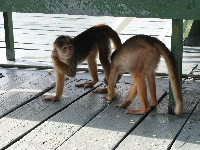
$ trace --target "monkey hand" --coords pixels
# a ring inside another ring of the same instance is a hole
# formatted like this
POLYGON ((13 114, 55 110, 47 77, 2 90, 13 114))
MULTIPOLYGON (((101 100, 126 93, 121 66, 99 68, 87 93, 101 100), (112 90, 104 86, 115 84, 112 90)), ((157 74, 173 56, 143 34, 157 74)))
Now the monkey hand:
POLYGON ((55 96, 51 96, 53 97, 47 97, 41 100, 44 101, 53 101, 51 102, 59 101, 62 99, 55 96))
POLYGON ((55 59, 53 60, 58 59, 58 54, 56 48, 54 48, 51 55, 52 59, 55 59))

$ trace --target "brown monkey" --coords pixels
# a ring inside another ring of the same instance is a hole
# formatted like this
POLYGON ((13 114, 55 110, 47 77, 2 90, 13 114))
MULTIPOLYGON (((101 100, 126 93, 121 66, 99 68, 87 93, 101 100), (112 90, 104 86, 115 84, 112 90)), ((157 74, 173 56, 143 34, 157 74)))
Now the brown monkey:
POLYGON ((125 101, 121 104, 115 105, 118 107, 128 107, 137 94, 137 92, 139 96, 142 104, 142 109, 137 109, 127 110, 126 113, 139 114, 143 114, 150 110, 151 106, 156 106, 157 104, 156 94, 155 75, 155 70, 159 62, 161 54, 163 56, 166 62, 169 73, 169 75, 171 82, 172 88, 176 103, 175 112, 176 115, 180 115, 183 110, 183 101, 180 81, 179 80, 176 74, 176 70, 174 66, 174 60, 170 52, 166 46, 162 42, 155 38, 145 35, 138 35, 132 37, 125 42, 121 47, 121 48, 114 52, 111 57, 111 69, 108 86, 108 92, 107 99, 112 100, 115 96, 115 86, 117 81, 121 74, 125 72, 129 72, 134 78, 134 82, 131 87, 127 97, 126 97, 125 101), (147 97, 147 90, 145 78, 147 77, 148 86, 150 90, 151 98, 150 102, 148 102, 147 97))
MULTIPOLYGON (((99 52, 99 58, 105 73, 106 79, 105 77, 105 82, 107 82, 109 78, 110 70, 110 55, 111 51, 110 44, 110 38, 112 41, 116 50, 121 46, 121 41, 117 33, 113 29, 106 25, 100 24, 102 25, 97 25, 88 29, 80 34, 74 38, 67 36, 60 36, 55 40, 54 44, 54 48, 52 52, 52 58, 55 71, 56 79, 56 96, 44 98, 43 101, 49 100, 53 101, 60 100, 63 92, 64 85, 65 79, 65 75, 72 77, 75 77, 76 73, 77 65, 81 63, 87 58, 90 75, 91 73, 92 81, 90 82, 83 83, 75 85, 78 87, 82 86, 86 88, 95 85, 99 81, 98 77, 96 57, 99 52)), ((94 92, 103 92, 108 89, 98 89, 94 92)))

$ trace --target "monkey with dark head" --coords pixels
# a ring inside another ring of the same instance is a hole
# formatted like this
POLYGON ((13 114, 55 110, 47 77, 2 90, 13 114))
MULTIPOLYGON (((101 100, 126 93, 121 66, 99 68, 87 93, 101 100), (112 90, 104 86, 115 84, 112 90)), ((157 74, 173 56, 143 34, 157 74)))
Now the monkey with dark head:
POLYGON ((139 114, 143 114, 149 111, 151 107, 150 106, 157 106, 156 92, 155 75, 155 70, 159 62, 161 54, 164 58, 169 72, 169 77, 171 82, 173 93, 175 99, 176 105, 174 111, 176 115, 180 115, 183 110, 183 101, 181 88, 181 84, 177 75, 176 74, 176 69, 174 63, 174 59, 172 55, 166 46, 162 42, 155 38, 145 35, 138 35, 132 37, 125 42, 120 48, 112 54, 111 59, 111 70, 109 78, 107 99, 112 100, 115 96, 115 87, 116 83, 119 79, 123 72, 128 72, 134 77, 134 81, 124 102, 115 106, 119 107, 123 107, 121 108, 127 107, 130 105, 137 94, 139 95, 142 105, 142 109, 137 109, 127 110, 126 113, 139 114), (146 77, 148 84, 151 97, 150 103, 149 101, 148 103, 147 94, 146 77))
MULTIPOLYGON (((121 41, 117 33, 113 29, 106 25, 100 24, 102 25, 97 25, 88 29, 77 36, 73 38, 66 36, 60 36, 55 40, 54 44, 54 48, 51 55, 53 62, 56 78, 56 95, 51 97, 44 98, 43 101, 49 100, 53 101, 60 100, 63 92, 65 80, 65 75, 71 77, 75 77, 76 73, 77 65, 81 63, 87 59, 90 74, 92 78, 92 81, 75 85, 78 87, 90 87, 94 85, 100 80, 98 78, 96 58, 99 53, 99 58, 105 74, 105 83, 107 83, 109 79, 110 69, 110 55, 111 51, 110 40, 113 42, 115 51, 121 46, 121 41)), ((99 92, 99 93, 107 91, 107 89, 98 89, 93 92, 99 92)))

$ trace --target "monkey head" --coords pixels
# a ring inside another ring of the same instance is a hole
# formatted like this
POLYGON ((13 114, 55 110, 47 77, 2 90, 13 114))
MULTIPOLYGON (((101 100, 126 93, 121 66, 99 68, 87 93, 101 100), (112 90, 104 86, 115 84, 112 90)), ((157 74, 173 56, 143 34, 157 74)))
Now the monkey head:
POLYGON ((74 52, 74 49, 73 38, 69 37, 71 36, 67 36, 61 35, 63 36, 60 36, 56 39, 54 43, 54 47, 56 50, 59 58, 62 59, 69 59, 73 56, 74 52))

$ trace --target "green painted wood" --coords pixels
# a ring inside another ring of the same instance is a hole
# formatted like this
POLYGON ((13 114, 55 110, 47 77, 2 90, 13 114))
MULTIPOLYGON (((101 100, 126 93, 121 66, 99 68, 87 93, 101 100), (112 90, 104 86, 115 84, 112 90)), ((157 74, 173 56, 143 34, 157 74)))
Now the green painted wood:
POLYGON ((81 15, 108 16, 142 17, 147 18, 159 18, 182 19, 187 19, 196 20, 200 19, 200 1, 198 0, 152 0, 116 0, 112 1, 104 0, 89 0, 85 1, 75 0, 47 0, 15 0, 13 1, 9 0, 1 1, 0 11, 32 13, 51 13, 58 14, 56 13, 65 14, 81 15))
MULTIPOLYGON (((182 81, 182 64, 183 42, 183 20, 181 19, 173 19, 172 22, 172 28, 171 45, 171 49, 172 55, 173 55, 175 59, 175 63, 177 70, 177 74, 179 78, 180 81, 182 81)), ((173 109, 175 105, 174 97, 172 91, 171 85, 170 84, 169 93, 169 105, 168 110, 169 108, 169 113, 173 113, 174 111, 173 109)))
POLYGON ((193 24, 192 25, 191 30, 188 36, 191 37, 195 37, 200 36, 200 29, 199 31, 200 25, 200 17, 199 20, 194 20, 193 24))
POLYGON ((190 20, 189 24, 188 25, 188 32, 186 32, 186 35, 188 35, 184 37, 184 45, 199 45, 200 43, 200 29, 199 31, 200 25, 200 20, 190 20))
POLYGON ((4 19, 4 23, 5 35, 6 49, 6 53, 7 59, 11 61, 15 60, 14 42, 13 27, 12 16, 12 12, 5 12, 3 13, 4 19))
POLYGON ((190 32, 192 25, 194 21, 195 20, 185 20, 183 24, 183 34, 184 32, 183 36, 183 40, 185 40, 188 36, 190 32))

